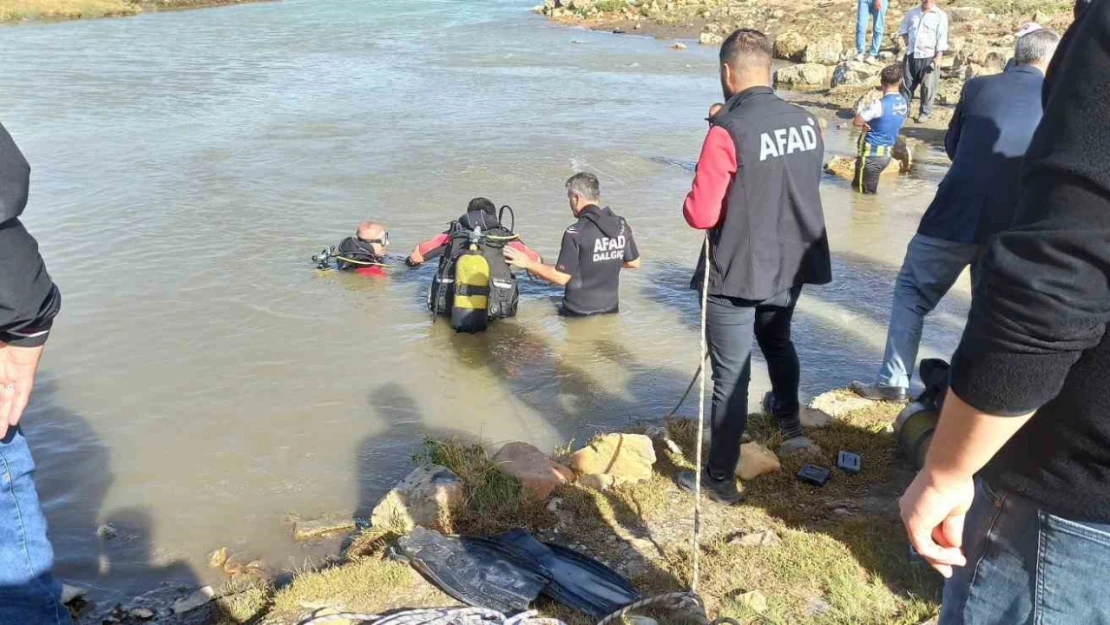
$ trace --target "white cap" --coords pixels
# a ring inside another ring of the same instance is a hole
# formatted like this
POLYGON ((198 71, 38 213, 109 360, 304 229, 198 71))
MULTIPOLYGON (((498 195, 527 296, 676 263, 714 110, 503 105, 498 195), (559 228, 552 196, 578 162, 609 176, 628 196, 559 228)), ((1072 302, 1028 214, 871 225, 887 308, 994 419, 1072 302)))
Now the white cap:
POLYGON ((1015 34, 1017 38, 1020 38, 1031 33, 1044 29, 1037 22, 1023 22, 1015 34))

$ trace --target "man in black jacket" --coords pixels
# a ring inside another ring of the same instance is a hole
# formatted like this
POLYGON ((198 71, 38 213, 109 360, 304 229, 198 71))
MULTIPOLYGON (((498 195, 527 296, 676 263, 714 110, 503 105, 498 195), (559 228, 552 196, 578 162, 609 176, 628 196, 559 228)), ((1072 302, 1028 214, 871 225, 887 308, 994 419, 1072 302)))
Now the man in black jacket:
MULTIPOLYGON (((767 360, 772 388, 763 405, 777 418, 785 439, 782 450, 812 445, 802 434, 798 393, 800 366, 791 336, 792 315, 803 285, 831 282, 831 265, 819 188, 822 172, 823 142, 817 122, 808 112, 777 97, 771 87, 771 40, 761 32, 741 29, 728 36, 720 50, 721 83, 727 102, 713 113, 692 186, 684 205, 684 216, 691 227, 707 230, 710 259, 707 272, 703 249, 691 286, 700 291, 708 278, 706 314, 709 353, 713 369, 712 437, 709 458, 703 470, 703 482, 710 497, 727 505, 741 500, 734 476, 746 423, 753 337, 767 360)), ((692 489, 696 476, 692 471, 679 475, 679 484, 692 489)))
POLYGON ((901 499, 901 513, 915 550, 947 577, 940 625, 1110 624, 1110 597, 1105 588, 1110 560, 1110 279, 1110 95, 1110 2, 1094 2, 1060 50, 1046 80, 1046 113, 1027 153, 1022 171, 1020 202, 1013 226, 992 240, 963 339, 953 359, 951 386, 923 469, 901 499))
POLYGON ((30 397, 39 361, 54 318, 60 307, 60 295, 47 272, 34 240, 18 219, 27 203, 30 167, 7 131, 0 124, 0 625, 59 625, 70 622, 67 609, 59 604, 60 589, 52 576, 53 552, 46 533, 46 523, 32 480, 34 465, 26 440, 19 428, 20 420, 30 397))

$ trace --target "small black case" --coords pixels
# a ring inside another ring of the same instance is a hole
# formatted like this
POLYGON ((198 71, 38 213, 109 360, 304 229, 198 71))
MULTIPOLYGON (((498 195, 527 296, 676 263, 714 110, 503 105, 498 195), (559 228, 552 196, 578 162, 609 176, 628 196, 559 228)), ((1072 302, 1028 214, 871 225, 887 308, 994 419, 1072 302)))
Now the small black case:
POLYGON ((856 474, 860 472, 861 468, 861 457, 857 454, 845 451, 839 451, 837 465, 842 470, 851 474, 856 474))
POLYGON ((816 486, 824 486, 831 478, 831 473, 828 469, 812 464, 805 464, 797 475, 798 479, 804 482, 812 484, 816 486))

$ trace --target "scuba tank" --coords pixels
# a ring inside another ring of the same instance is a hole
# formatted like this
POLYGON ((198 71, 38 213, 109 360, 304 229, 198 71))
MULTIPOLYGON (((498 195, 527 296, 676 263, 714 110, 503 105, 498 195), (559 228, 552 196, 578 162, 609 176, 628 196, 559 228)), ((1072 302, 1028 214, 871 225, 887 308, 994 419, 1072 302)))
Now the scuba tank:
POLYGON ((466 332, 471 333, 484 331, 488 324, 488 311, 491 276, 490 264, 478 248, 483 237, 481 227, 476 227, 470 234, 468 248, 455 262, 454 295, 451 311, 451 325, 458 332, 466 332))
POLYGON ((518 282, 503 257, 503 246, 519 237, 503 225, 506 212, 515 224, 515 218, 510 207, 504 205, 496 223, 488 223, 482 214, 474 213, 450 224, 448 231, 450 239, 449 248, 442 256, 428 293, 427 303, 429 310, 438 316, 450 317, 454 328, 460 332, 480 332, 485 330, 490 320, 515 316, 519 298, 518 282))
POLYGON ((894 425, 894 431, 899 448, 914 464, 917 469, 923 467, 934 433, 948 388, 950 364, 940 359, 926 359, 921 361, 919 369, 922 381, 925 385, 925 391, 899 413, 894 425))

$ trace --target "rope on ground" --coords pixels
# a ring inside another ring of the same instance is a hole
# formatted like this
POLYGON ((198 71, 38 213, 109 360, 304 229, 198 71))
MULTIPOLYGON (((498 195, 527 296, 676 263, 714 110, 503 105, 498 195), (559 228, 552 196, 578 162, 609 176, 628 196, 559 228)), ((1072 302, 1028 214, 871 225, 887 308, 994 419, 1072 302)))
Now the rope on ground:
POLYGON ((557 619, 541 618, 536 611, 525 612, 509 618, 500 612, 481 608, 434 608, 409 610, 388 615, 382 615, 351 612, 343 612, 319 615, 303 621, 298 625, 325 625, 331 621, 346 620, 375 625, 566 625, 557 619))
POLYGON ((705 370, 704 363, 708 355, 707 336, 707 305, 710 265, 710 238, 707 230, 704 245, 704 258, 703 281, 701 293, 700 337, 701 345, 699 364, 700 393, 698 415, 698 427, 696 447, 694 521, 692 542, 693 560, 693 569, 691 587, 691 593, 697 595, 700 578, 701 485, 703 458, 705 395, 705 370))

